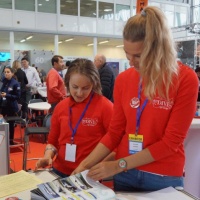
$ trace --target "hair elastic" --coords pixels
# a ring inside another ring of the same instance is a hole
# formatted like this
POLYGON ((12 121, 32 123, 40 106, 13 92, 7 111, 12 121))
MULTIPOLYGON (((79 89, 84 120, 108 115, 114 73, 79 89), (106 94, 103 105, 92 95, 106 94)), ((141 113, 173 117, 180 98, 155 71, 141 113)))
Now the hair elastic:
POLYGON ((142 17, 143 16, 146 16, 146 11, 145 13, 144 8, 141 12, 142 17))

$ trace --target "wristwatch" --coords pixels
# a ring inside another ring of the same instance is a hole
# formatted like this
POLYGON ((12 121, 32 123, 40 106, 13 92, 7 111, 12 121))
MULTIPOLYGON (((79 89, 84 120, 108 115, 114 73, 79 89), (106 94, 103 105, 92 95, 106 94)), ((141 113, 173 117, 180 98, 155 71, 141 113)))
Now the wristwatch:
POLYGON ((123 169, 124 172, 127 172, 127 164, 126 160, 124 160, 123 158, 119 160, 118 165, 121 169, 123 169))

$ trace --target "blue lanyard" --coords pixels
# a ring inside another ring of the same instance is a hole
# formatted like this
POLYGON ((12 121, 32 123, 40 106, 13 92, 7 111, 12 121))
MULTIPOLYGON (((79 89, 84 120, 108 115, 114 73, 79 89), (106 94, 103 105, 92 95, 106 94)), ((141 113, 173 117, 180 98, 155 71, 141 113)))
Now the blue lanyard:
MULTIPOLYGON (((140 106, 137 108, 136 123, 136 132, 135 133, 137 137, 137 135, 139 130, 140 122, 141 115, 146 105, 147 105, 148 99, 145 99, 144 103, 141 105, 141 109, 140 106)), ((140 82, 138 90, 138 98, 140 101, 141 95, 142 86, 141 82, 140 82)))
POLYGON ((72 127, 71 117, 72 115, 72 107, 69 108, 69 125, 72 132, 71 140, 71 144, 73 144, 74 137, 75 135, 79 125, 85 114, 94 95, 94 92, 93 92, 90 97, 90 98, 83 111, 74 129, 72 127))

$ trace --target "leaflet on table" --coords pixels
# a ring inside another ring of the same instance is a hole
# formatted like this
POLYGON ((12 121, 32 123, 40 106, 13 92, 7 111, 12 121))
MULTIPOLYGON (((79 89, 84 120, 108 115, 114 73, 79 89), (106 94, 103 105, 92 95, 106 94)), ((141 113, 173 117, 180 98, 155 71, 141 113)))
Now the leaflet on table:
MULTIPOLYGON (((72 200, 98 200, 96 199, 103 200, 110 200, 114 198, 115 194, 113 190, 105 186, 100 183, 93 180, 86 176, 86 175, 88 171, 87 170, 85 171, 80 173, 66 178, 59 178, 51 182, 43 183, 44 184, 39 184, 38 187, 41 192, 46 199, 63 200, 63 199, 72 200)), ((34 191, 35 195, 38 191, 34 191)))

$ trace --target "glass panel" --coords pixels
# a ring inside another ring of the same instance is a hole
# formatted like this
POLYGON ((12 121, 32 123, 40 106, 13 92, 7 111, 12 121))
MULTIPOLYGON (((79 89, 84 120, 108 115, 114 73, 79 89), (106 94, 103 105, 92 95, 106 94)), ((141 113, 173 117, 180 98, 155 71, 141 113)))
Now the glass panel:
POLYGON ((174 27, 174 13, 173 12, 165 11, 164 12, 166 17, 168 21, 168 23, 170 27, 174 27))
POLYGON ((178 26, 186 25, 187 23, 187 8, 185 7, 180 6, 176 6, 175 11, 179 11, 177 12, 175 12, 175 27, 178 26))
POLYGON ((162 8, 165 12, 166 11, 174 12, 174 5, 164 4, 162 4, 162 8))
POLYGON ((128 19, 129 17, 130 19, 130 6, 126 5, 125 5, 116 4, 116 9, 115 20, 120 21, 127 21, 128 19))
POLYGON ((89 17, 97 18, 96 17, 96 12, 97 14, 96 9, 97 11, 96 6, 96 1, 90 0, 85 0, 83 1, 84 0, 80 1, 80 16, 89 17))
POLYGON ((112 3, 99 2, 99 18, 103 19, 112 20, 114 19, 114 4, 112 3))
POLYGON ((0 3, 0 8, 12 9, 12 0, 1 0, 0 3))
POLYGON ((35 1, 33 0, 25 0, 27 1, 21 0, 15 0, 15 9, 18 10, 34 11, 35 11, 35 1))
POLYGON ((133 7, 133 16, 136 15, 136 7, 133 7))
POLYGON ((194 0, 193 3, 195 5, 199 5, 200 4, 200 0, 194 0))
POLYGON ((78 16, 78 0, 61 0, 60 3, 60 13, 66 15, 71 15, 78 16))
POLYGON ((147 3, 151 6, 155 6, 160 7, 160 3, 152 2, 147 3))
POLYGON ((193 23, 199 23, 200 21, 200 4, 199 7, 195 7, 193 10, 193 23))
POLYGON ((181 13, 177 13, 176 11, 175 16, 175 27, 185 25, 187 24, 187 19, 186 14, 181 13))
POLYGON ((49 1, 45 0, 38 0, 38 12, 51 13, 57 13, 56 8, 56 0, 47 0, 49 1))

